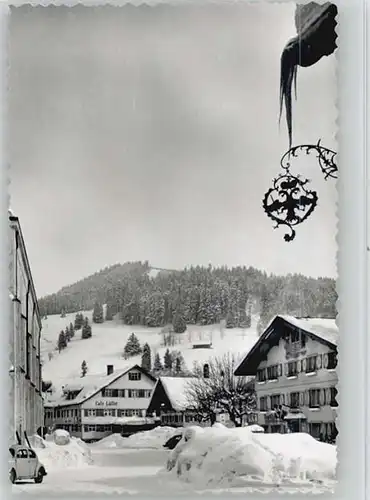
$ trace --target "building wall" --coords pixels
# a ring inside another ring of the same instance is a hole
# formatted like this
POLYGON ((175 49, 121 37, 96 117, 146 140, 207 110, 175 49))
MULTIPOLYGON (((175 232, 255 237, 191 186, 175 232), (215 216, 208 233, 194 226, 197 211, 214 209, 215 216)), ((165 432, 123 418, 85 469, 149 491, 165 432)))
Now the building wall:
POLYGON ((276 419, 268 413, 280 395, 280 405, 294 406, 292 393, 299 393, 299 399, 298 409, 306 417, 306 421, 302 420, 302 425, 300 430, 309 432, 317 437, 321 433, 325 434, 334 424, 336 417, 336 407, 331 404, 333 398, 330 391, 336 387, 338 380, 336 370, 324 368, 324 360, 328 354, 335 352, 324 344, 306 337, 304 347, 287 352, 285 340, 280 338, 279 344, 271 348, 267 355, 267 359, 260 363, 258 370, 268 369, 270 367, 278 365, 278 376, 271 380, 261 381, 257 372, 256 387, 258 410, 258 424, 266 427, 268 431, 278 431, 280 426, 282 431, 285 426, 283 420, 276 419), (308 363, 307 358, 317 356, 318 361, 314 372, 306 373, 303 366, 308 363), (316 389, 321 392, 317 393, 319 404, 312 407, 309 390, 316 389), (289 375, 287 364, 295 360, 298 365, 298 373, 294 375, 289 375), (266 398, 264 402, 260 400, 266 398))
POLYGON ((155 383, 154 381, 138 370, 131 370, 113 382, 102 391, 93 396, 82 404, 81 420, 82 426, 82 435, 84 440, 99 439, 110 434, 109 426, 104 429, 102 426, 111 424, 115 417, 136 416, 144 417, 145 416, 155 383), (131 380, 132 374, 140 376, 140 380, 131 380), (110 395, 108 391, 119 391, 117 396, 110 395))
POLYGON ((18 220, 10 220, 9 229, 9 287, 10 295, 9 299, 10 317, 10 358, 12 366, 10 373, 11 398, 13 405, 12 433, 11 440, 15 439, 16 430, 23 441, 25 430, 29 436, 33 434, 43 425, 43 403, 41 391, 41 373, 40 346, 41 324, 37 301, 25 248, 18 220))
POLYGON ((68 430, 71 435, 82 438, 87 441, 100 439, 110 434, 112 423, 117 417, 132 416, 137 416, 144 417, 146 412, 155 383, 153 380, 138 370, 130 370, 92 397, 80 404, 56 407, 46 406, 45 421, 45 426, 53 429, 58 428, 62 428, 68 430), (130 374, 140 374, 140 380, 130 380, 130 374), (138 394, 131 391, 144 391, 138 394), (140 394, 144 397, 136 397, 140 394), (108 391, 119 391, 111 393, 108 391))

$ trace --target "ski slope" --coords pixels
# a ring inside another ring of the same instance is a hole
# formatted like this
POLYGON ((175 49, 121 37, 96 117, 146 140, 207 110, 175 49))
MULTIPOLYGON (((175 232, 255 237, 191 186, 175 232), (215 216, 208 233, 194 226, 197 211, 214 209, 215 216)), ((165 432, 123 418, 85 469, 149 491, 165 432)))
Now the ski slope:
MULTIPOLYGON (((107 365, 112 364, 116 370, 127 366, 127 361, 123 357, 123 350, 129 335, 134 332, 142 345, 146 342, 150 345, 152 352, 152 362, 157 351, 162 359, 167 347, 163 347, 163 336, 160 328, 153 328, 123 325, 121 321, 115 320, 97 324, 92 323, 92 311, 82 313, 89 318, 92 325, 92 337, 88 339, 81 339, 81 330, 76 331, 74 338, 69 342, 67 347, 59 353, 56 347, 60 331, 65 329, 70 323, 74 323, 75 313, 67 314, 64 319, 57 315, 50 315, 43 323, 41 345, 41 352, 43 364, 43 371, 42 376, 44 381, 52 381, 54 386, 58 388, 80 377, 82 360, 86 361, 89 374, 105 374, 107 365), (50 351, 53 357, 49 360, 50 351)), ((234 353, 239 357, 245 356, 257 339, 256 326, 257 318, 252 318, 252 327, 248 329, 235 328, 231 329, 225 329, 218 325, 203 326, 189 325, 185 333, 177 335, 180 343, 168 349, 182 351, 187 368, 191 369, 194 362, 205 362, 212 357, 217 357, 229 352, 234 353), (212 349, 193 349, 193 343, 212 340, 212 349)), ((129 358, 133 364, 141 362, 141 356, 129 358)))

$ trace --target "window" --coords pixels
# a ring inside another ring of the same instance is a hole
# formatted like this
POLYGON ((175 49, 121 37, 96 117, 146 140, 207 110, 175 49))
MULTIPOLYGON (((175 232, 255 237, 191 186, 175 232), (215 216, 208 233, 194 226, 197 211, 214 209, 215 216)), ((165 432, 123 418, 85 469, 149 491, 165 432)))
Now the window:
POLYGON ((116 410, 114 409, 106 409, 102 410, 104 411, 104 416, 110 416, 114 417, 116 414, 116 410))
POLYGON ((328 353, 328 364, 327 369, 335 369, 337 365, 337 353, 335 352, 332 352, 328 353))
POLYGON ((264 397, 260 397, 260 411, 267 411, 267 398, 265 395, 264 397))
POLYGON ((270 380, 276 380, 278 377, 278 371, 279 365, 275 365, 267 368, 267 379, 270 380))
POLYGON ((279 407, 280 405, 281 398, 279 394, 275 395, 272 395, 271 398, 271 409, 275 409, 279 407))
POLYGON ((32 343, 32 338, 30 334, 27 334, 26 341, 26 374, 27 378, 31 378, 31 367, 32 359, 31 361, 32 343))
POLYGON ((120 410, 117 410, 117 416, 120 417, 127 417, 138 416, 142 416, 142 409, 124 409, 120 410))
POLYGON ((137 381, 141 380, 141 373, 139 372, 129 372, 129 380, 133 381, 137 381))
POLYGON ((109 425, 97 425, 96 427, 96 431, 99 432, 107 432, 111 431, 111 426, 109 425))
POLYGON ((150 390, 138 389, 128 389, 128 397, 131 398, 146 398, 150 397, 151 393, 151 391, 150 390))
POLYGON ((294 409, 299 407, 299 392, 292 392, 290 395, 290 408, 292 408, 294 409))
POLYGON ((185 422, 187 423, 196 422, 197 420, 196 416, 192 414, 185 414, 185 422))
POLYGON ((29 458, 34 458, 32 459, 36 458, 36 455, 34 451, 32 450, 28 450, 28 454, 29 458))
POLYGON ((336 388, 335 387, 331 387, 330 390, 330 406, 332 407, 336 407, 338 406, 338 402, 336 400, 337 392, 338 392, 336 388))
POLYGON ((296 343, 300 341, 300 336, 298 331, 294 330, 291 334, 291 343, 296 343))
POLYGON ((311 356, 306 359, 306 373, 312 373, 316 371, 316 356, 311 356))
POLYGON ((258 369, 257 372, 256 376, 257 378, 257 382, 265 382, 266 380, 266 369, 258 369))
POLYGON ((318 389, 313 389, 309 390, 309 407, 312 408, 319 408, 320 406, 320 390, 318 389))
POLYGON ((26 449, 22 449, 18 450, 16 457, 19 458, 26 459, 28 458, 28 454, 26 449))
POLYGON ((315 438, 319 438, 320 435, 321 423, 310 423, 310 432, 311 436, 315 438))
POLYGON ((299 350, 305 347, 306 343, 305 335, 299 330, 295 330, 290 332, 287 336, 287 340, 288 344, 290 344, 291 349, 295 350, 299 350))
POLYGON ((29 286, 27 294, 27 309, 28 329, 28 334, 29 332, 32 336, 33 334, 33 320, 34 308, 34 304, 31 292, 31 287, 29 286))
POLYGON ((111 389, 107 388, 109 389, 103 389, 102 392, 102 397, 110 397, 114 398, 119 397, 123 397, 120 393, 123 391, 121 390, 115 389, 111 389))
POLYGON ((290 377, 297 376, 298 374, 297 361, 293 361, 288 363, 288 377, 290 377))
POLYGON ((19 292, 18 297, 21 303, 21 312, 26 318, 27 310, 27 298, 28 284, 28 280, 24 269, 20 248, 17 252, 18 256, 18 288, 19 292))
POLYGON ((22 315, 21 320, 21 329, 20 346, 20 350, 21 366, 25 372, 26 370, 26 354, 27 334, 27 323, 26 319, 22 315))

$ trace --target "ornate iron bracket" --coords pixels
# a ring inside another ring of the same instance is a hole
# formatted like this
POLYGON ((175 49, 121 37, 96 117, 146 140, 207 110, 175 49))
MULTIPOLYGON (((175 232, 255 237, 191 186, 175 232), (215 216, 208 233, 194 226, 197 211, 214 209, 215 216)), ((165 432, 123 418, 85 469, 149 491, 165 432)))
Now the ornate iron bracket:
POLYGON ((318 198, 317 192, 309 190, 306 186, 311 180, 302 178, 299 174, 293 175, 290 170, 292 160, 300 154, 304 154, 308 155, 314 153, 318 162, 325 179, 331 178, 336 179, 338 170, 335 162, 336 156, 336 152, 326 148, 322 147, 320 141, 315 145, 301 145, 290 148, 283 156, 280 161, 280 165, 283 170, 273 181, 273 187, 268 190, 265 195, 263 201, 263 207, 268 217, 272 219, 275 223, 274 230, 282 225, 288 227, 291 232, 284 235, 284 240, 288 242, 292 241, 295 237, 296 233, 294 227, 304 222, 311 214, 317 206, 318 198))

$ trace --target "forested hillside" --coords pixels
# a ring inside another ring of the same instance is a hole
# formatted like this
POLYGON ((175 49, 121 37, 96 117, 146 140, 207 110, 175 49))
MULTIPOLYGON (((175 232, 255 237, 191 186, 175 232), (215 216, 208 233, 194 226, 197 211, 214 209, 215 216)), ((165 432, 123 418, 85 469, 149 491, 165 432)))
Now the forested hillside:
POLYGON ((260 322, 262 328, 276 314, 290 314, 296 316, 326 317, 331 318, 335 317, 335 305, 337 298, 334 279, 325 278, 312 279, 301 275, 275 276, 267 274, 251 267, 217 268, 195 266, 181 271, 161 272, 152 277, 150 272, 151 268, 148 262, 129 262, 122 265, 115 265, 104 269, 74 284, 65 287, 55 294, 40 299, 40 308, 43 315, 73 312, 92 309, 96 303, 107 304, 105 320, 109 320, 119 313, 125 324, 139 324, 151 327, 157 327, 173 322, 179 330, 186 324, 213 324, 225 319, 227 328, 249 326, 251 313, 259 313, 261 317, 260 322))

